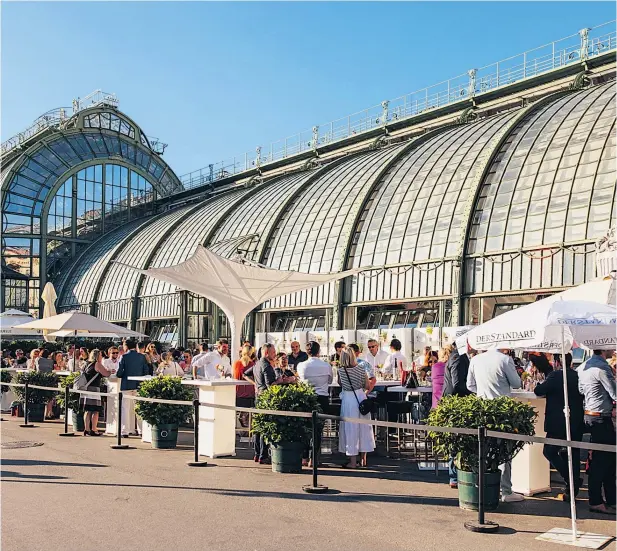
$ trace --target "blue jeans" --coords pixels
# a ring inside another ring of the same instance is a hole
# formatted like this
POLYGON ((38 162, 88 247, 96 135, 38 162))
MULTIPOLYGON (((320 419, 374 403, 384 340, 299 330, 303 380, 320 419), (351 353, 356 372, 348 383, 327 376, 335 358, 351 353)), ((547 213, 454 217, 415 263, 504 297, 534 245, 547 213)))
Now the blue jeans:
POLYGON ((452 456, 449 461, 448 466, 449 480, 450 484, 458 484, 457 471, 457 469, 454 462, 454 458, 452 456))

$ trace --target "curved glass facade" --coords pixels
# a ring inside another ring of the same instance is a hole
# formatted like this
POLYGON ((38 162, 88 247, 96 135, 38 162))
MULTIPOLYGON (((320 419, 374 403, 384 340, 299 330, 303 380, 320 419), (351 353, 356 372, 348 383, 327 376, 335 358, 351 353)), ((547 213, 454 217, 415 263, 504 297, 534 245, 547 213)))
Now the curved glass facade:
MULTIPOLYGON (((192 339, 224 334, 225 319, 210 302, 128 269, 122 263, 141 268, 169 266, 185 261, 200 243, 226 257, 240 255, 274 269, 324 273, 359 267, 366 270, 336 286, 324 286, 274 299, 262 307, 256 322, 262 331, 291 326, 297 318, 313 328, 327 326, 332 318, 339 328, 387 329, 432 324, 477 323, 536 298, 595 277, 594 242, 608 232, 613 219, 617 175, 615 85, 613 81, 545 96, 523 107, 513 102, 477 112, 477 118, 464 123, 458 120, 391 137, 387 145, 364 142, 316 160, 321 166, 307 170, 297 168, 268 177, 267 170, 253 186, 243 180, 196 191, 208 196, 183 196, 157 202, 159 210, 147 208, 161 195, 162 174, 152 167, 153 151, 142 150, 141 131, 128 121, 89 118, 89 132, 110 132, 113 123, 119 147, 134 129, 133 165, 96 156, 94 146, 82 135, 79 141, 93 152, 93 162, 54 184, 54 195, 39 200, 40 188, 29 207, 12 198, 14 209, 3 221, 12 231, 3 238, 7 267, 31 281, 57 256, 75 255, 76 242, 91 240, 95 242, 57 277, 60 309, 79 307, 146 332, 168 327, 192 339), (45 232, 44 248, 32 233, 39 226, 45 232)), ((11 165, 16 178, 31 180, 35 177, 25 165, 11 165)), ((16 276, 9 290, 13 301, 22 296, 23 281, 16 276)), ((102 137, 98 151, 110 147, 102 137)), ((51 162, 45 170, 59 172, 51 162)))
MULTIPOLYGON (((2 183, 3 241, 3 265, 8 266, 7 259, 14 257, 10 263, 23 278, 21 285, 27 287, 20 303, 12 301, 11 306, 38 314, 39 303, 38 290, 49 278, 54 278, 64 262, 73 257, 86 245, 101 235, 125 224, 130 220, 153 213, 153 201, 183 188, 175 175, 156 153, 140 142, 141 130, 121 114, 96 107, 81 112, 23 145, 21 150, 13 149, 3 161, 2 183)), ((3 279, 3 292, 15 283, 3 279)))
POLYGON ((484 181, 475 205, 467 252, 471 258, 467 262, 466 293, 476 293, 558 287, 580 284, 594 276, 593 242, 608 231, 614 219, 615 185, 617 174, 615 163, 615 84, 606 84, 567 95, 528 115, 513 131, 498 152, 484 181))

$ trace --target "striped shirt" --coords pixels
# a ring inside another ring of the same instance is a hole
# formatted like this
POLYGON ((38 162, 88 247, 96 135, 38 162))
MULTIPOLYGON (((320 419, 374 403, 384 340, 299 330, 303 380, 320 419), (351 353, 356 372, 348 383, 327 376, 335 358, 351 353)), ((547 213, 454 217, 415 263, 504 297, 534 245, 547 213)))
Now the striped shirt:
POLYGON ((342 391, 347 391, 363 389, 366 381, 367 374, 364 368, 358 365, 345 368, 339 366, 338 373, 342 391))

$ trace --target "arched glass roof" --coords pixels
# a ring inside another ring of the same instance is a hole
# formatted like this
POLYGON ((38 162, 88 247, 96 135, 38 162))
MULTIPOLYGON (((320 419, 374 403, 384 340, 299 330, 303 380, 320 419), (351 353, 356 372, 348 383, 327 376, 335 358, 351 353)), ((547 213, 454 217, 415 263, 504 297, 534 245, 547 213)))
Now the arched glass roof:
MULTIPOLYGON (((373 192, 362 217, 363 221, 356 230, 348 263, 349 267, 394 265, 433 259, 438 262, 455 254, 461 235, 461 225, 465 204, 468 199, 471 182, 480 166, 478 160, 487 144, 515 114, 508 113, 471 124, 452 128, 411 150, 391 168, 373 192)), ((429 296, 450 293, 451 265, 434 267, 427 266, 424 272, 403 271, 397 276, 397 270, 383 272, 371 278, 360 276, 352 288, 353 301, 380 300, 386 297, 429 296)))
POLYGON ((210 248, 215 252, 224 256, 228 256, 234 253, 238 247, 243 250, 243 255, 252 260, 259 261, 259 255, 264 247, 264 240, 278 219, 288 200, 293 194, 297 192, 314 173, 314 171, 310 171, 278 178, 274 181, 266 184, 255 193, 251 194, 234 209, 222 223, 220 228, 212 239, 210 248), (232 246, 236 239, 242 236, 254 235, 255 237, 242 243, 240 247, 226 246, 225 242, 232 241, 232 246), (222 244, 217 246, 217 242, 222 244), (247 224, 248 219, 251 223, 247 224))
POLYGON ((16 162, 13 167, 15 171, 2 188, 6 190, 4 208, 5 212, 18 214, 40 216, 43 204, 51 189, 62 175, 76 165, 99 158, 114 156, 139 167, 147 173, 154 186, 161 195, 166 195, 180 188, 180 183, 170 170, 165 171, 166 166, 163 161, 143 147, 119 135, 107 134, 92 130, 84 132, 70 132, 59 135, 36 150, 23 156, 23 163, 16 162))
POLYGON ((615 83, 611 82, 568 94, 537 110, 532 111, 512 132, 497 154, 480 191, 475 207, 467 254, 465 292, 474 293, 558 287, 580 284, 594 276, 593 242, 604 235, 613 224, 617 168, 615 163, 617 142, 615 135, 615 83))
MULTIPOLYGON (((354 223, 359 205, 367 191, 374 183, 385 163, 394 157, 403 146, 397 145, 392 147, 360 154, 327 170, 300 193, 281 216, 274 231, 264 264, 275 269, 325 273, 342 270, 342 259, 345 253, 346 239, 345 225, 354 223)), ((332 284, 272 300, 277 306, 294 305, 301 301, 324 304, 332 302, 332 284)))
MULTIPOLYGON (((194 252, 198 244, 202 244, 210 232, 222 222, 222 218, 227 208, 237 203, 248 192, 244 189, 225 194, 220 197, 207 201, 195 211, 185 216, 182 220, 158 247, 156 253, 148 267, 164 267, 174 265, 184 261, 194 252)), ((176 292, 176 287, 165 282, 148 277, 147 276, 142 286, 141 295, 145 296, 166 294, 176 292)))
POLYGON ((125 224, 113 232, 107 234, 99 239, 83 254, 79 256, 73 267, 72 271, 65 270, 62 277, 57 281, 57 289, 60 293, 59 304, 63 306, 88 304, 93 301, 97 285, 104 271, 109 265, 114 255, 123 242, 132 232, 149 223, 150 219, 141 219, 125 224))
MULTIPOLYGON (((147 267, 149 258, 159 247, 164 234, 173 227, 177 225, 192 207, 186 206, 175 210, 163 216, 158 217, 153 221, 145 226, 142 230, 134 234, 130 240, 125 243, 115 259, 119 262, 143 269, 147 267)), ((138 272, 129 269, 116 263, 112 263, 101 283, 99 302, 134 297, 137 290, 137 282, 141 276, 138 272)))
POLYGON ((468 253, 498 251, 596 238, 607 232, 611 222, 615 187, 615 83, 593 87, 561 98, 537 112, 533 112, 514 130, 500 150, 483 184, 475 208, 468 253))

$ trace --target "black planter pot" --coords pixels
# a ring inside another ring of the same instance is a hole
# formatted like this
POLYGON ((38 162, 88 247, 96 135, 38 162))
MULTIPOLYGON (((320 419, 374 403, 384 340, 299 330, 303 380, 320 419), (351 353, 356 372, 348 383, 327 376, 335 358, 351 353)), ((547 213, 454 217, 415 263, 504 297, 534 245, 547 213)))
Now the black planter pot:
POLYGON ((73 428, 74 432, 80 433, 84 431, 85 429, 84 412, 78 412, 72 411, 72 418, 73 428))
POLYGON ((164 424, 160 425, 152 425, 152 447, 156 449, 171 449, 176 448, 178 435, 178 424, 164 424))
POLYGON ((44 422, 45 404, 28 404, 28 420, 34 422, 44 422))
POLYGON ((302 470, 302 456, 304 444, 300 442, 279 442, 281 443, 271 445, 271 449, 272 471, 280 473, 300 473, 302 470))
MULTIPOLYGON (((478 481, 478 474, 475 473, 458 470, 457 474, 458 480, 459 504, 460 508, 467 510, 477 511, 479 502, 478 481)), ((486 511, 493 511, 497 509, 499 502, 501 471, 485 473, 484 478, 484 507, 486 511)))

